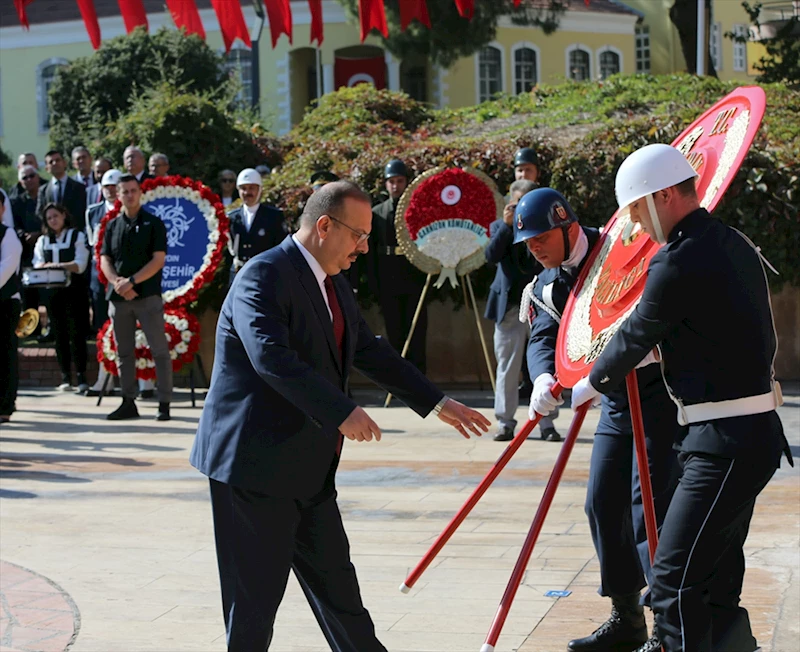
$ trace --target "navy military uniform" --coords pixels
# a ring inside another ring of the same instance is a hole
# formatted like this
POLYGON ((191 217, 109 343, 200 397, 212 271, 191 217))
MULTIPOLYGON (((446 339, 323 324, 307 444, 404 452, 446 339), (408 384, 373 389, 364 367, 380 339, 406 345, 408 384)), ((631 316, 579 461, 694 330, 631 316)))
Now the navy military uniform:
POLYGON ((23 249, 14 230, 0 223, 0 424, 8 421, 16 408, 15 403, 17 395, 19 370, 18 365, 18 341, 16 329, 20 315, 20 296, 19 267, 23 249))
POLYGON ((229 287, 237 273, 245 263, 253 257, 281 243, 288 233, 285 223, 283 212, 276 207, 266 204, 259 204, 251 226, 247 228, 244 213, 245 207, 241 206, 232 211, 229 215, 230 223, 230 231, 229 250, 233 258, 230 272, 229 287))
POLYGON ((108 319, 108 300, 106 296, 106 288, 100 280, 95 250, 100 223, 109 210, 108 203, 104 200, 88 207, 86 214, 86 235, 90 253, 89 272, 89 289, 93 316, 92 325, 93 331, 99 331, 108 319))
POLYGON ((777 346, 765 274, 755 247, 740 234, 711 217, 704 208, 691 212, 671 230, 665 245, 651 260, 642 300, 595 363, 589 379, 593 387, 610 397, 628 373, 657 343, 661 346, 665 379, 674 397, 681 425, 676 442, 683 473, 664 520, 653 569, 652 602, 658 635, 667 651, 725 652, 752 652, 756 647, 746 610, 738 605, 744 573, 743 547, 757 496, 778 468, 783 450, 791 460, 780 419, 774 409, 780 403, 771 368, 777 346))
MULTIPOLYGON (((569 642, 568 651, 589 652, 613 649, 616 642, 634 649, 647 640, 647 631, 640 603, 640 592, 647 585, 651 585, 651 569, 644 520, 644 510, 634 450, 632 424, 626 389, 622 387, 603 398, 601 414, 593 443, 585 508, 601 570, 600 595, 611 597, 614 604, 610 621, 590 636, 569 642)), ((598 229, 581 227, 587 241, 587 252, 575 267, 544 269, 524 291, 520 315, 528 318, 531 328, 527 357, 532 380, 543 374, 555 375, 555 351, 560 321, 570 293, 600 235, 598 229)), ((677 432, 674 409, 656 364, 638 370, 637 376, 644 423, 649 466, 657 522, 662 523, 677 482, 678 468, 673 445, 677 432)), ((518 206, 514 232, 519 234, 525 199, 537 192, 557 193, 549 189, 540 189, 525 196, 518 206)), ((550 222, 578 221, 569 210, 550 222)), ((570 251, 565 228, 565 251, 570 251)))
MULTIPOLYGON (((377 297, 385 322, 389 341, 397 351, 402 351, 427 276, 415 267, 399 250, 395 226, 396 212, 396 201, 390 198, 374 207, 371 233, 369 278, 372 292, 377 297)), ((427 306, 423 304, 406 357, 424 374, 426 369, 427 306)))

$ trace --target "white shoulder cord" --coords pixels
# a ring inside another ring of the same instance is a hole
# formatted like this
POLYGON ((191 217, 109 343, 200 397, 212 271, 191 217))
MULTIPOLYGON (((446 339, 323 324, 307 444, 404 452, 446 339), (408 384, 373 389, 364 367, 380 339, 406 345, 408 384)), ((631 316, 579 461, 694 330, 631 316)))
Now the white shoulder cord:
POLYGON ((561 317, 558 313, 535 296, 534 291, 534 287, 539 276, 536 276, 531 283, 526 286, 523 292, 523 296, 520 307, 520 313, 519 318, 521 322, 528 323, 528 311, 531 303, 535 303, 536 305, 550 316, 560 325, 561 317))

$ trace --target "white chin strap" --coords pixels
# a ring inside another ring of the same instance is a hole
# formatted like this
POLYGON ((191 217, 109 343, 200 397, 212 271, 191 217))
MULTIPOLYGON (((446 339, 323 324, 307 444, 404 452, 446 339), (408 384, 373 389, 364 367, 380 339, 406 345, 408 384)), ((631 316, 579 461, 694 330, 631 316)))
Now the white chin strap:
POLYGON ((646 199, 647 206, 650 214, 653 227, 656 237, 657 244, 666 244, 667 241, 664 235, 653 198, 652 194, 648 194, 645 199, 646 199))

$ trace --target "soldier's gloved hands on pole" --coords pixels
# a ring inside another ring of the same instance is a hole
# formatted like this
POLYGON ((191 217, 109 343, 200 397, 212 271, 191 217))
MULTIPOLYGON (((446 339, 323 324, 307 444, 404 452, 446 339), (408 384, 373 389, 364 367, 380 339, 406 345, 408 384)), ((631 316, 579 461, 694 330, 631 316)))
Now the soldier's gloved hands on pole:
POLYGON ((590 382, 588 376, 581 379, 572 389, 572 397, 571 406, 573 410, 591 400, 591 406, 596 406, 600 404, 600 393, 590 382))
POLYGON ((537 413, 543 416, 547 416, 559 406, 563 404, 564 400, 559 396, 557 399, 552 393, 552 388, 557 380, 549 373, 540 374, 536 379, 535 379, 528 413, 529 419, 533 420, 537 413))
POLYGON ((641 362, 636 365, 636 369, 648 366, 655 363, 660 363, 661 359, 660 352, 658 348, 654 348, 643 358, 641 362))

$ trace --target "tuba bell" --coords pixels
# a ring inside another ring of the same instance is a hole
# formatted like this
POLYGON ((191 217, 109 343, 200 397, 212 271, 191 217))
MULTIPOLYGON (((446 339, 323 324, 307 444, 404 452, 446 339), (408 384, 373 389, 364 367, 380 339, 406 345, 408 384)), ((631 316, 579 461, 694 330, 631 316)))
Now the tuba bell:
POLYGON ((23 338, 27 337, 33 333, 39 324, 39 314, 37 310, 32 308, 30 308, 21 312, 15 332, 18 338, 23 338))

